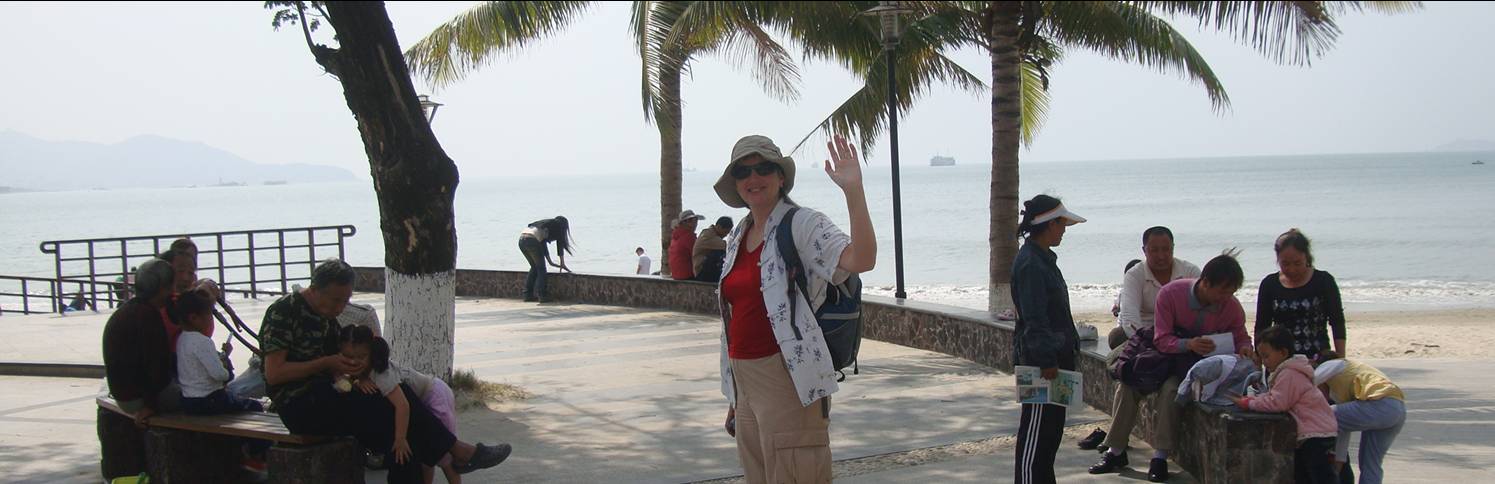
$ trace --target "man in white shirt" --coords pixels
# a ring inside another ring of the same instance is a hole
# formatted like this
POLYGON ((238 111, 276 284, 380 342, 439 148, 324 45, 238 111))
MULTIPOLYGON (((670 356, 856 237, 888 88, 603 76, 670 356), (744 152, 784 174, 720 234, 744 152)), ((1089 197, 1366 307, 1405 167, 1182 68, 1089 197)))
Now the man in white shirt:
POLYGON ((645 253, 644 248, 638 247, 635 252, 639 256, 636 274, 643 275, 647 275, 651 274, 652 265, 652 261, 645 253))
MULTIPOLYGON (((1143 232, 1143 248, 1145 263, 1133 265, 1125 274, 1119 304, 1118 327, 1112 330, 1108 337, 1112 359, 1120 352, 1116 350, 1135 334, 1138 329, 1154 327, 1154 318, 1157 295, 1162 286, 1179 279, 1200 277, 1201 270, 1193 264, 1173 257, 1174 239, 1171 230, 1162 226, 1154 226, 1143 232)), ((1106 457, 1102 462, 1091 467, 1090 474, 1109 473, 1126 464, 1124 449, 1118 449, 1120 457, 1106 457)), ((1089 450, 1102 446, 1106 439, 1107 431, 1097 429, 1079 442, 1079 448, 1089 450)), ((1162 483, 1167 477, 1166 465, 1160 471, 1154 466, 1149 471, 1149 480, 1162 483)), ((1161 391, 1164 395, 1177 392, 1177 379, 1170 379, 1161 391)), ((1115 401, 1119 404, 1126 389, 1123 385, 1117 385, 1115 401)), ((1119 413, 1123 410, 1118 408, 1113 413, 1119 413)))
POLYGON ((1155 226, 1146 230, 1143 235, 1145 263, 1136 265, 1125 273, 1120 301, 1120 311, 1117 328, 1110 333, 1108 342, 1113 349, 1121 345, 1139 329, 1153 326, 1155 301, 1160 287, 1178 279, 1199 277, 1200 269, 1193 264, 1173 257, 1174 239, 1171 230, 1162 226, 1155 226))

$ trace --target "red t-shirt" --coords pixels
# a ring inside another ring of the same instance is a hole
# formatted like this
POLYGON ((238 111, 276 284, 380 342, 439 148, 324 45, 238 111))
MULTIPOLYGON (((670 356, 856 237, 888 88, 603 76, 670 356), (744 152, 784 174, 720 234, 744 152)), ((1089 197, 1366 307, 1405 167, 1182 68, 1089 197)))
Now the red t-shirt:
POLYGON ((756 249, 747 253, 745 245, 741 247, 732 269, 723 280, 721 284, 722 293, 731 307, 731 319, 728 326, 728 356, 734 359, 755 359, 777 354, 780 350, 767 315, 761 287, 761 277, 759 263, 763 244, 756 249))
POLYGON ((671 241, 667 254, 672 278, 676 280, 685 280, 694 278, 692 258, 693 248, 697 237, 695 233, 683 227, 676 227, 672 233, 671 241))

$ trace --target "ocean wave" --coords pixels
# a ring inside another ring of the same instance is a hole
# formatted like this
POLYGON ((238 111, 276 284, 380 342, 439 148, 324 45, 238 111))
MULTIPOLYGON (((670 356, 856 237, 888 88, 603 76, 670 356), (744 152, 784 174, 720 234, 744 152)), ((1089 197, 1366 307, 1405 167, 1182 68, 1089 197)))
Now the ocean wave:
MULTIPOLYGON (((1495 282, 1469 282, 1422 280, 1403 281, 1338 281, 1343 301, 1349 307, 1381 308, 1456 307, 1495 307, 1495 282)), ((984 286, 948 285, 919 285, 906 288, 910 299, 977 309, 986 309, 988 301, 988 289, 984 286)), ((1072 309, 1077 312, 1108 312, 1121 290, 1121 284, 1080 283, 1068 285, 1072 309)), ((1258 284, 1253 281, 1237 292, 1236 296, 1244 305, 1252 306, 1257 299, 1258 284)), ((866 294, 892 297, 895 289, 891 286, 866 286, 866 294)))

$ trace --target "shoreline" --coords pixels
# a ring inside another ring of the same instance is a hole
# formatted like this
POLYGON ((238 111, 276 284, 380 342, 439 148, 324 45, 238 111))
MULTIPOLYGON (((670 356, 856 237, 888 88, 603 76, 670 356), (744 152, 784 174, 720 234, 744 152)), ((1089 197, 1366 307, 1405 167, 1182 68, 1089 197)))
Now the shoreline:
MULTIPOLYGON (((1495 333, 1488 329, 1495 324, 1495 308, 1483 307, 1462 308, 1437 306, 1412 309, 1371 309, 1352 306, 1346 309, 1346 345, 1350 357, 1358 359, 1418 359, 1429 358, 1463 360, 1495 360, 1495 333)), ((1075 321, 1096 325, 1103 340, 1116 323, 1108 311, 1076 311, 1075 321)), ((1246 309, 1247 332, 1253 332, 1255 316, 1251 308, 1246 309)))

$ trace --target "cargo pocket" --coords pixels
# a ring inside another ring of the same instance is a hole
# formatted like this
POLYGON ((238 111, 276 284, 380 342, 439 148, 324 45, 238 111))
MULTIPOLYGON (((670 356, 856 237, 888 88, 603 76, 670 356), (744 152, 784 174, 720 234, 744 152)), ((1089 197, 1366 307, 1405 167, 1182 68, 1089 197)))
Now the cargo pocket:
POLYGON ((831 482, 832 473, 828 431, 822 430, 775 433, 773 439, 775 465, 772 482, 780 484, 818 484, 831 482))

